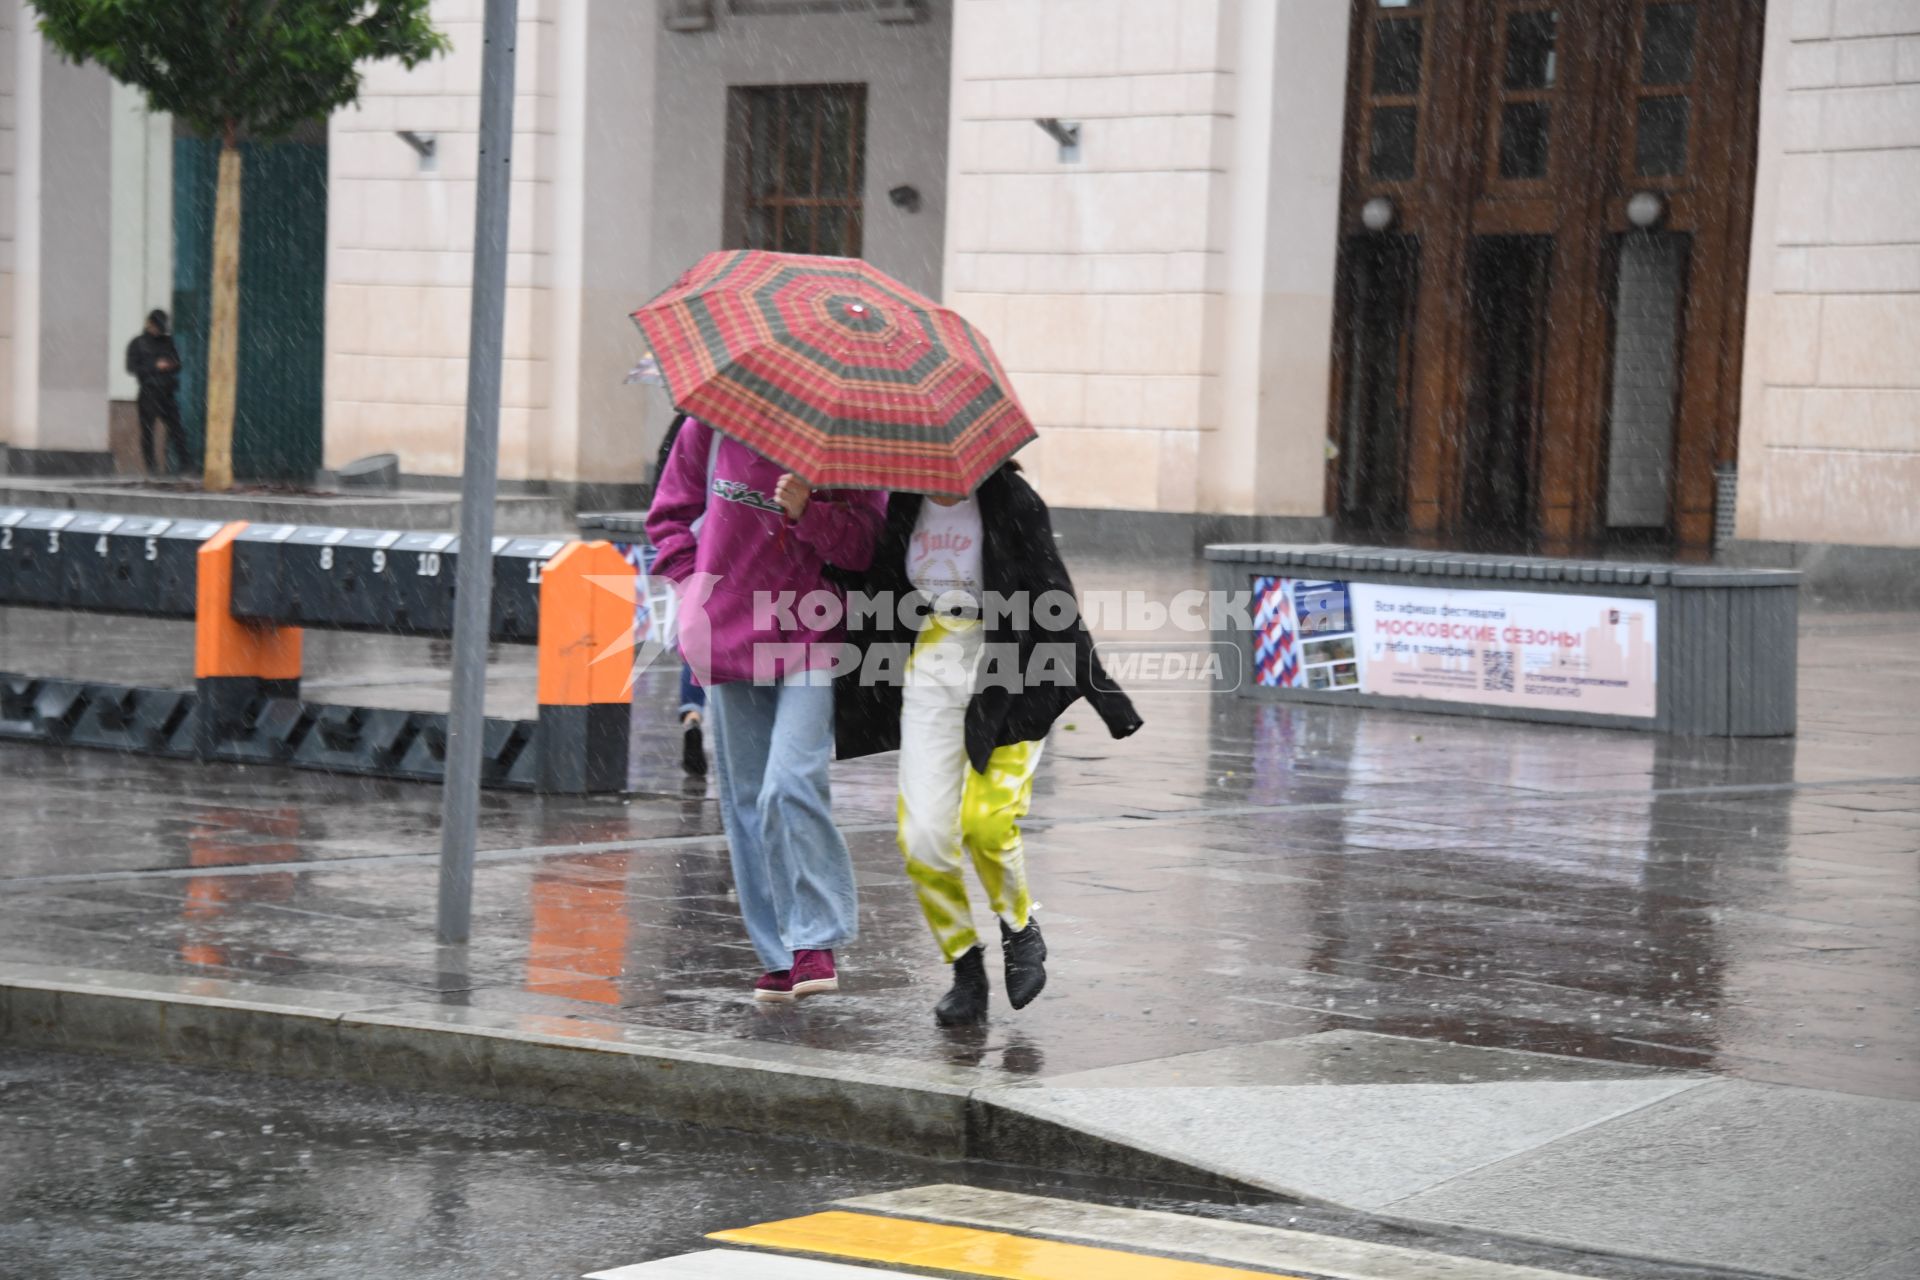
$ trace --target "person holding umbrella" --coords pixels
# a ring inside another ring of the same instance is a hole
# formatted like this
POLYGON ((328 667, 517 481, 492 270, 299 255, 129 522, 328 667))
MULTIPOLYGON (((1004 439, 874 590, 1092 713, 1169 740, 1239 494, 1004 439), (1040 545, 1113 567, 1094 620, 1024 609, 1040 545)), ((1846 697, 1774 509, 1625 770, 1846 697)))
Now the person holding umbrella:
MULTIPOLYGON (((1036 435, 989 343, 962 318, 860 261, 747 251, 711 254, 635 315, 677 406, 693 415, 677 439, 648 530, 661 550, 660 571, 678 580, 695 567, 711 574, 712 718, 723 808, 748 932, 769 968, 755 994, 777 1000, 817 988, 819 940, 800 944, 822 884, 838 890, 845 846, 823 831, 825 783, 807 785, 803 836, 775 834, 785 812, 775 778, 813 766, 819 712, 808 683, 804 731, 782 729, 785 703, 770 717, 737 688, 746 648, 766 649, 765 637, 742 621, 743 597, 816 576, 825 589, 872 566, 865 585, 882 596, 882 618, 855 635, 864 652, 906 658, 907 688, 843 659, 835 712, 841 757, 901 747, 899 845, 955 984, 935 1012, 944 1025, 981 1021, 988 1007, 985 968, 959 871, 966 846, 1001 918, 1009 997, 1022 1007, 1044 986, 1046 948, 1032 915, 1019 834, 1046 732, 1065 706, 1085 694, 1118 737, 1140 727, 1130 702, 1108 683, 1076 612, 1053 633, 998 616, 995 605, 1072 590, 1043 503, 1007 460, 1036 435), (1066 675, 1030 688, 976 680, 990 649, 1027 673, 1046 647, 1066 675), (914 592, 937 610, 917 638, 896 628, 895 592, 914 592), (894 490, 876 559, 882 499, 858 490, 894 490), (765 513, 750 538, 739 505, 765 513), (791 946, 792 970, 778 967, 791 946)), ((683 603, 682 647, 701 664, 683 603)))
POLYGON ((828 774, 833 730, 832 667, 838 654, 839 627, 787 626, 777 614, 778 602, 833 589, 822 572, 829 563, 857 570, 867 565, 883 514, 883 495, 866 491, 813 489, 779 464, 691 416, 680 427, 647 518, 647 533, 657 549, 654 571, 683 589, 677 616, 682 655, 708 695, 720 801, 741 915, 765 971, 753 987, 757 1001, 783 1001, 838 990, 835 951, 857 937, 857 896, 850 852, 832 819, 828 774))
POLYGON ((1062 711, 1084 695, 1116 739, 1130 735, 1143 725, 1130 700, 1107 677, 1077 611, 1054 615, 1041 602, 1074 600, 1073 584, 1059 555, 1045 503, 1008 460, 969 495, 895 493, 864 590, 880 600, 911 599, 914 610, 881 610, 875 623, 849 632, 861 655, 860 673, 904 672, 904 679, 842 678, 837 739, 841 758, 900 749, 897 841, 927 923, 954 978, 934 1011, 941 1026, 962 1026, 986 1020, 990 985, 961 869, 969 858, 999 922, 1006 996, 1015 1009, 1025 1008, 1045 987, 1047 951, 1028 886, 1019 821, 1027 814, 1045 738, 1062 711))
MULTIPOLYGON (((634 315, 675 407, 686 414, 659 479, 646 527, 657 553, 653 571, 678 586, 678 645, 707 696, 717 786, 740 909, 749 938, 766 970, 753 985, 757 1001, 787 1001, 840 988, 835 951, 857 937, 857 898, 850 853, 832 819, 828 773, 833 751, 833 668, 842 653, 839 617, 794 616, 794 601, 845 600, 829 569, 856 573, 867 568, 884 515, 886 482, 847 465, 849 455, 862 453, 867 410, 889 399, 874 371, 916 357, 886 345, 909 337, 899 325, 877 325, 873 296, 892 285, 861 262, 743 251, 710 255, 634 315)), ((896 319, 913 324, 906 306, 896 319)))
MULTIPOLYGON (((846 659, 839 620, 810 620, 809 603, 841 601, 839 583, 868 569, 884 522, 890 547, 875 580, 1027 590, 1070 585, 1053 549, 1043 503, 1003 462, 1036 436, 989 344, 962 318, 862 261, 753 251, 712 253, 634 315, 676 406, 691 415, 675 442, 647 527, 659 553, 655 571, 682 583, 681 650, 709 690, 719 786, 743 916, 767 971, 755 986, 758 999, 780 999, 838 988, 831 947, 853 936, 851 870, 844 843, 830 824, 825 771, 833 740, 834 692, 816 677, 846 659), (924 513, 940 525, 919 542, 937 554, 910 570, 906 548, 924 513), (883 491, 901 491, 889 511, 883 491)), ((1066 634, 1073 691, 969 700, 971 669, 906 709, 897 688, 841 696, 841 755, 902 746, 902 820, 916 832, 959 828, 966 797, 1002 816, 1023 811, 1046 726, 1083 688, 1099 697, 1118 733, 1138 726, 1124 697, 1105 695, 1084 627, 1066 634), (1001 747, 1018 748, 982 786, 961 775, 967 763, 983 772, 1001 747)), ((915 835, 901 839, 931 923, 966 989, 944 1006, 943 1022, 976 1021, 985 1011, 984 971, 968 931, 933 917, 966 910, 956 851, 915 835)), ((981 868, 1010 933, 1020 935, 1009 979, 1021 1004, 1039 992, 1045 955, 1019 872, 1017 826, 1003 820, 990 838, 974 823, 975 851, 997 841, 981 868)), ((955 641, 963 668, 980 650, 975 634, 955 641)), ((1034 648, 1038 639, 989 628, 990 637, 1034 648)))

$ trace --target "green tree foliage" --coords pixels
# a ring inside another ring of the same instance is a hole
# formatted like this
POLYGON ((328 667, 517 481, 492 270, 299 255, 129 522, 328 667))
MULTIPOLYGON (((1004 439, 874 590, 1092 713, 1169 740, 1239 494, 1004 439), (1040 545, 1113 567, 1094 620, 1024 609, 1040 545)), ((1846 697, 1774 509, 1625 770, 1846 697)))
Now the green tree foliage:
POLYGON ((217 491, 231 487, 239 305, 241 137, 272 140, 357 100, 364 62, 393 59, 410 68, 448 49, 448 41, 429 21, 430 0, 28 0, 46 40, 71 62, 99 64, 115 79, 144 92, 152 111, 168 113, 221 145, 213 246, 205 487, 217 491))
POLYGON ((238 133, 271 139, 356 101, 364 62, 393 59, 410 68, 446 50, 448 41, 429 21, 430 0, 29 0, 45 38, 69 60, 99 64, 115 79, 146 92, 151 109, 181 118, 198 133, 233 143, 238 133))

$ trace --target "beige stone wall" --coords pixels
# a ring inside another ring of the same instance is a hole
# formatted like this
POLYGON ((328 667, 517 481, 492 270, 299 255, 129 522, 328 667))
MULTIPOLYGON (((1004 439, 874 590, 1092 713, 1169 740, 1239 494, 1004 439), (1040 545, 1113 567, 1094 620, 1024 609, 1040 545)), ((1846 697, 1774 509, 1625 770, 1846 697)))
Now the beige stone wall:
POLYGON ((570 146, 558 163, 557 265, 562 286, 556 294, 554 429, 546 460, 546 474, 554 479, 632 483, 643 479, 654 450, 642 431, 645 404, 659 393, 622 383, 643 347, 627 315, 652 292, 648 210, 655 190, 654 82, 646 70, 654 65, 661 29, 655 6, 623 0, 594 0, 586 6, 587 23, 565 25, 561 64, 585 68, 562 91, 561 133, 570 146))
MULTIPOLYGON (((407 472, 446 475, 459 473, 464 422, 483 14, 482 0, 434 0, 433 19, 453 42, 453 53, 409 72, 391 63, 369 67, 359 105, 334 115, 330 128, 325 465, 334 466, 371 452, 394 451, 407 472), (424 172, 397 130, 438 134, 438 169, 424 172)), ((582 6, 565 0, 524 0, 520 6, 500 462, 500 476, 510 479, 542 478, 552 419, 553 304, 560 16, 582 6)))
POLYGON ((1920 0, 1777 0, 1769 9, 1744 378, 1738 530, 1746 538, 1920 547, 1920 0))
POLYGON ((958 0, 956 7, 947 289, 949 301, 988 331, 1043 434, 1023 457, 1055 504, 1096 508, 1320 515, 1347 7, 1309 0, 958 0), (1035 117, 1081 121, 1081 158, 1065 163, 1035 117))
POLYGON ((13 444, 14 404, 14 306, 15 240, 17 75, 15 29, 22 16, 19 5, 0 2, 0 445, 13 444))
POLYGON ((16 30, 21 111, 16 130, 14 365, 14 445, 72 453, 102 453, 108 449, 108 383, 110 216, 112 203, 110 127, 111 79, 97 66, 77 66, 62 59, 34 33, 30 40, 22 20, 16 30))
MULTIPOLYGON (((533 479, 640 479, 646 462, 637 426, 649 393, 617 385, 637 341, 611 317, 718 238, 720 89, 727 82, 860 78, 848 50, 915 69, 903 80, 878 73, 869 173, 873 255, 915 281, 935 285, 992 337, 1043 432, 1024 458, 1054 502, 1066 506, 1313 516, 1321 514, 1347 12, 1322 0, 953 0, 949 101, 912 89, 947 64, 942 4, 922 27, 890 28, 864 16, 755 19, 753 34, 800 22, 846 40, 730 41, 730 27, 694 38, 659 32, 654 5, 529 0, 524 4, 502 476, 533 479), (1082 121, 1081 158, 1063 165, 1038 116, 1082 121), (886 207, 880 191, 895 180, 915 180, 929 203, 913 216, 886 207), (924 158, 945 169, 945 209, 939 180, 913 168, 924 158)), ((456 473, 462 428, 480 0, 436 0, 435 15, 456 41, 455 57, 410 73, 376 68, 359 107, 332 124, 326 462, 394 448, 410 473, 456 473), (440 170, 420 173, 397 128, 439 133, 440 170)))
POLYGON ((1227 165, 1233 138, 1233 0, 958 0, 955 17, 946 287, 949 302, 988 332, 1043 435, 1022 459, 1056 505, 1183 511, 1197 510, 1200 435, 1220 425, 1221 342, 1228 228, 1227 165), (1082 121, 1080 161, 1066 164, 1036 116, 1082 121))
POLYGON ((734 14, 721 3, 713 30, 659 36, 656 147, 672 167, 658 186, 653 228, 654 278, 662 288, 701 256, 722 246, 728 87, 788 84, 858 84, 866 86, 866 160, 862 195, 863 257, 930 296, 939 293, 946 204, 950 0, 926 0, 918 23, 882 23, 869 11, 734 14), (903 183, 919 190, 922 206, 913 213, 891 205, 887 192, 903 183))
POLYGON ((1234 44, 1236 91, 1226 268, 1221 424, 1202 436, 1197 511, 1314 518, 1324 514, 1332 340, 1350 7, 1317 0, 1261 0, 1243 5, 1234 44))
MULTIPOLYGON (((863 258, 932 297, 941 294, 947 203, 951 0, 925 0, 918 23, 881 23, 871 11, 737 13, 720 3, 709 31, 656 33, 655 94, 646 106, 654 129, 649 144, 664 163, 650 198, 651 220, 639 237, 630 213, 627 234, 647 244, 650 251, 646 288, 626 304, 629 310, 668 284, 701 256, 723 246, 728 88, 785 84, 860 84, 866 87, 866 159, 862 194, 863 258), (892 205, 887 192, 902 184, 918 190, 922 204, 912 212, 892 205)), ((633 422, 651 409, 644 431, 655 445, 669 418, 664 395, 624 388, 633 422)), ((616 111, 625 151, 643 130, 616 111)), ((595 116, 609 91, 594 85, 595 116)))

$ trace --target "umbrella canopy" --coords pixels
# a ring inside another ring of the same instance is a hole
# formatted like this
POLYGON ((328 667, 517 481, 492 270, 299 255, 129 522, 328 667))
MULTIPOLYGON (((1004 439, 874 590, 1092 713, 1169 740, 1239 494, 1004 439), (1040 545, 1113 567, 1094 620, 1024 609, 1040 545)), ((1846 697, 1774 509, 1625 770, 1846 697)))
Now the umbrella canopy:
POLYGON ((748 445, 817 487, 894 489, 963 497, 1036 434, 987 341, 961 317, 860 260, 755 251, 711 253, 635 315, 676 406, 748 445))

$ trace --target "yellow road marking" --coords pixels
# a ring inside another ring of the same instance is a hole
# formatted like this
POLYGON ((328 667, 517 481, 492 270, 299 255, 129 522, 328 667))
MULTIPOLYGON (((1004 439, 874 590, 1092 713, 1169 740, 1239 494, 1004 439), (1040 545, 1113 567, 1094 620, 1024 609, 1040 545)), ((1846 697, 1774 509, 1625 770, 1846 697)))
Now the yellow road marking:
POLYGON ((1031 1238, 999 1232, 856 1213, 833 1211, 709 1234, 708 1238, 730 1243, 962 1273, 1004 1280, 1293 1280, 1273 1272, 1247 1270, 1031 1238))

